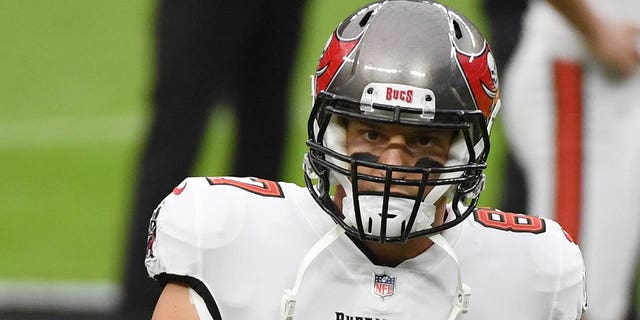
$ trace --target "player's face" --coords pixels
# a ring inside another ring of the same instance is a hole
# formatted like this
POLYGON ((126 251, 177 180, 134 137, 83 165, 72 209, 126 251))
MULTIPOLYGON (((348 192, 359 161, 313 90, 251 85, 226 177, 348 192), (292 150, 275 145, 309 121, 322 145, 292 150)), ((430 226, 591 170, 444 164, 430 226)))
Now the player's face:
MULTIPOLYGON (((446 130, 435 130, 392 124, 383 124, 353 120, 347 122, 346 146, 348 154, 352 157, 390 165, 431 168, 442 166, 446 163, 454 132, 446 130)), ((382 192, 385 184, 359 180, 358 187, 360 191, 382 192)), ((418 187, 393 185, 390 190, 392 194, 408 195, 413 196, 418 192, 418 187)), ((393 179, 419 180, 422 178, 421 174, 413 173, 393 172, 393 179)), ((358 168, 359 173, 385 177, 385 170, 363 167, 358 168)), ((432 189, 428 188, 423 197, 432 189)), ((432 179, 437 177, 428 177, 432 179)))

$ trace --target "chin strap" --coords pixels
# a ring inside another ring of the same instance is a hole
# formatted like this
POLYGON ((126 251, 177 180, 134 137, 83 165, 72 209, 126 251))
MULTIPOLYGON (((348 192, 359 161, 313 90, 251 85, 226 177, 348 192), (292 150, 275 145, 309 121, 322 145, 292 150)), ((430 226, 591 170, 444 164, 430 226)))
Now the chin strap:
POLYGON ((455 320, 462 314, 467 314, 469 307, 469 302, 471 294, 471 288, 463 282, 459 263, 454 251, 445 239, 440 233, 428 236, 431 240, 448 254, 454 261, 456 265, 458 282, 456 289, 456 294, 454 298, 453 306, 450 314, 447 320, 455 320))
POLYGON ((293 320, 295 312, 296 296, 300 287, 304 273, 313 260, 323 251, 342 235, 346 232, 340 225, 336 224, 332 229, 316 242, 306 254, 299 268, 293 288, 284 290, 284 292, 281 303, 281 315, 283 320, 293 320))

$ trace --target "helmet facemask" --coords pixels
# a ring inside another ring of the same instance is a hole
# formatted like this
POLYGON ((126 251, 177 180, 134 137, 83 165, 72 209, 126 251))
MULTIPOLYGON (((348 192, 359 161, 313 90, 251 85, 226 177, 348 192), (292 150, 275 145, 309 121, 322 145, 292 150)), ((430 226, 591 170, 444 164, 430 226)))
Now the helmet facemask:
POLYGON ((486 166, 489 142, 484 117, 480 112, 452 112, 434 113, 432 118, 427 121, 416 114, 416 110, 402 107, 355 102, 323 92, 316 99, 308 129, 311 138, 307 143, 310 150, 306 157, 305 179, 312 194, 325 211, 350 234, 364 240, 371 240, 379 242, 404 242, 411 238, 439 232, 460 222, 472 212, 484 183, 482 171, 486 166), (383 164, 374 159, 346 154, 346 123, 349 119, 372 121, 385 124, 394 123, 425 128, 455 131, 455 136, 449 150, 447 162, 443 165, 413 166, 402 166, 383 164), (443 195, 453 202, 452 206, 455 217, 448 217, 444 223, 434 226, 435 204, 443 195), (342 200, 342 211, 331 200, 330 186, 340 184, 347 195, 342 200), (414 196, 400 195, 391 192, 394 186, 411 186, 418 189, 414 196), (383 185, 381 193, 360 190, 361 181, 383 185), (372 169, 384 174, 378 175, 364 174, 362 168, 372 169), (398 176, 408 176, 412 178, 393 178, 398 176))
POLYGON ((348 234, 361 239, 381 242, 404 242, 411 238, 438 233, 461 222, 474 210, 484 183, 484 171, 489 150, 489 130, 500 105, 497 74, 489 46, 473 24, 464 17, 439 4, 420 1, 382 1, 363 8, 341 22, 329 38, 321 55, 312 84, 313 107, 308 124, 308 153, 305 157, 305 182, 315 200, 348 234), (353 120, 456 132, 446 162, 440 164, 404 166, 384 164, 376 159, 347 153, 345 124, 353 120), (452 204, 452 214, 433 224, 434 205, 443 197, 452 204), (340 209, 333 199, 338 184, 345 192, 340 209), (393 193, 394 188, 407 190, 407 185, 417 192, 410 196, 393 193), (367 192, 359 186, 376 184, 378 192, 367 192))

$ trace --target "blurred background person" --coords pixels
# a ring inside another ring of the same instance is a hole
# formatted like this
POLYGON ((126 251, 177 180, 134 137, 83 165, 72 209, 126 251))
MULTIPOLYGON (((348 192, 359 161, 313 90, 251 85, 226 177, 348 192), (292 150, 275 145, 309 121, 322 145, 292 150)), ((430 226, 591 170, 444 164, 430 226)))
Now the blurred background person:
POLYGON ((636 230, 640 225, 640 210, 634 202, 640 194, 640 167, 637 160, 640 156, 640 142, 637 137, 640 120, 640 4, 638 0, 550 0, 530 2, 524 17, 521 39, 505 73, 502 95, 505 106, 503 120, 510 147, 517 161, 524 168, 528 201, 527 212, 556 219, 581 246, 586 262, 589 309, 588 320, 610 320, 631 319, 637 255, 640 236, 636 230))
MULTIPOLYGON (((492 52, 496 58, 499 76, 504 77, 505 68, 512 56, 515 48, 520 38, 522 26, 522 18, 528 3, 527 0, 485 0, 481 2, 486 16, 492 47, 492 52)), ((507 147, 505 147, 503 174, 504 180, 502 184, 509 187, 503 189, 499 207, 504 210, 514 212, 527 212, 527 192, 523 169, 520 164, 514 158, 513 152, 507 147)))
POLYGON ((152 120, 146 143, 141 155, 133 199, 125 275, 123 314, 136 318, 150 317, 161 288, 146 274, 144 263, 148 221, 154 208, 176 182, 191 174, 203 140, 212 106, 227 103, 233 108, 237 124, 235 156, 232 160, 232 175, 278 179, 280 175, 287 120, 288 92, 289 79, 298 42, 301 16, 305 1, 266 0, 232 1, 159 0, 156 27, 156 54, 152 120))

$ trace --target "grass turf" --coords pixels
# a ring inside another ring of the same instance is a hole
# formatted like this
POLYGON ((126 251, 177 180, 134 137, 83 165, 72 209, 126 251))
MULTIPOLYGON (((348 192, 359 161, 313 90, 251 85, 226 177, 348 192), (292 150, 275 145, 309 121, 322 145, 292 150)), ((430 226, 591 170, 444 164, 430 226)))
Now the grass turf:
MULTIPOLYGON (((148 101, 152 70, 152 34, 154 2, 148 0, 126 1, 27 0, 18 2, 0 1, 0 36, 5 42, 0 48, 0 141, 0 176, 4 181, 0 186, 3 223, 0 229, 0 280, 85 281, 119 281, 126 243, 127 225, 135 165, 144 137, 150 110, 148 101)), ((310 104, 308 76, 314 69, 326 38, 342 17, 368 1, 310 0, 306 13, 306 23, 293 74, 290 117, 292 121, 283 179, 303 184, 300 163, 304 148, 306 119, 310 104)), ((222 107, 214 113, 195 175, 221 175, 226 173, 230 154, 218 151, 233 144, 233 115, 222 107)), ((487 192, 483 197, 482 204, 495 203, 500 185, 501 143, 499 126, 491 159, 487 192)), ((445 1, 465 13, 475 21, 482 21, 478 1, 452 1, 445 1)))

